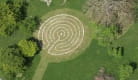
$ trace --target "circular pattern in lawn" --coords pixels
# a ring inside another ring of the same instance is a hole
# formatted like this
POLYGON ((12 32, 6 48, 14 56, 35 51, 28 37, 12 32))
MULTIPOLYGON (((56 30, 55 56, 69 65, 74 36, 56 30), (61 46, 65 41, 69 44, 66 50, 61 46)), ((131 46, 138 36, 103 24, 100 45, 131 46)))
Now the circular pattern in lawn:
POLYGON ((70 54, 76 51, 76 49, 78 49, 81 45, 83 41, 84 35, 85 32, 84 27, 82 23, 77 17, 67 14, 58 14, 49 18, 45 21, 42 24, 39 30, 38 34, 38 38, 42 40, 43 44, 43 48, 47 50, 48 52, 48 54, 53 55, 59 55, 70 54))

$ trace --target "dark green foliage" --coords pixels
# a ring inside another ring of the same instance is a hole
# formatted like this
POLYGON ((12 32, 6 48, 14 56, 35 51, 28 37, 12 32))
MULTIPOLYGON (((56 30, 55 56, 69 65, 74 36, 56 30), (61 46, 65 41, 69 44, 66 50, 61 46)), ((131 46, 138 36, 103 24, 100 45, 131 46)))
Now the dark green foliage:
POLYGON ((10 10, 8 6, 4 3, 0 3, 0 36, 8 36, 12 34, 16 29, 16 23, 15 19, 13 15, 14 13, 11 11, 10 10))
POLYGON ((134 72, 137 68, 137 63, 135 62, 130 62, 129 65, 132 66, 134 72))
POLYGON ((6 2, 10 9, 14 14, 14 16, 16 19, 16 21, 24 20, 25 18, 26 16, 27 18, 27 8, 28 4, 27 4, 26 0, 9 0, 6 2))
POLYGON ((5 2, 7 3, 0 3, 0 35, 3 36, 11 36, 13 33, 14 32, 20 27, 23 27, 27 29, 25 30, 31 34, 35 31, 35 28, 36 30, 39 24, 39 20, 40 21, 38 17, 27 17, 27 10, 28 2, 27 4, 26 0, 9 0, 7 1, 5 2))
POLYGON ((121 46, 116 47, 113 47, 109 46, 108 49, 108 54, 111 56, 118 57, 116 58, 121 58, 124 54, 124 47, 119 47, 121 46))
POLYGON ((37 29, 39 24, 39 20, 38 17, 28 17, 20 23, 19 24, 20 27, 25 27, 27 32, 32 33, 37 29))
POLYGON ((10 75, 15 76, 19 73, 22 73, 24 70, 24 63, 25 59, 21 56, 19 49, 13 48, 1 48, 0 51, 0 70, 7 76, 12 76, 10 75))
POLYGON ((19 0, 15 1, 17 0, 9 0, 5 3, 0 3, 0 36, 11 36, 13 33, 14 32, 18 29, 17 25, 18 21, 19 23, 20 21, 25 19, 27 15, 27 2, 26 4, 25 0, 17 1, 19 0))

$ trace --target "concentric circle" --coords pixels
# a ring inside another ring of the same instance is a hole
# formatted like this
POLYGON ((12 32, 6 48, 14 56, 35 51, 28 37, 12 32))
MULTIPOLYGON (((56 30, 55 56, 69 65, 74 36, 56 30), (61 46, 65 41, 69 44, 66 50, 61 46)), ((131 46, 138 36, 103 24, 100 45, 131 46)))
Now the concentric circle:
POLYGON ((83 41, 84 35, 85 32, 84 27, 82 23, 77 17, 67 14, 59 14, 54 16, 53 16, 49 18, 45 21, 44 22, 41 26, 38 33, 38 38, 42 40, 43 44, 43 48, 47 50, 48 52, 48 54, 53 55, 59 55, 70 54, 76 51, 76 49, 80 47, 83 41))

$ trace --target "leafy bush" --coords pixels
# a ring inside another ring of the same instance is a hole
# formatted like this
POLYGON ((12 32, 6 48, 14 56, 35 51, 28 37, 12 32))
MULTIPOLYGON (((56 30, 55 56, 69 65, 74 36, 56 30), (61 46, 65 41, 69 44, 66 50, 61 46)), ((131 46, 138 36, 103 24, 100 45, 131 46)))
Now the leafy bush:
POLYGON ((129 65, 121 65, 119 68, 119 80, 126 80, 128 77, 129 79, 129 77, 132 73, 133 72, 133 68, 129 65))
POLYGON ((123 47, 112 47, 110 46, 110 47, 108 47, 108 54, 117 58, 121 58, 124 55, 124 52, 123 51, 124 48, 123 47), (111 47, 111 48, 110 47, 111 47))
POLYGON ((35 54, 39 49, 37 43, 33 41, 22 40, 18 43, 18 47, 19 46, 21 50, 23 55, 27 57, 33 57, 35 54))
POLYGON ((97 34, 98 43, 102 46, 108 46, 117 38, 116 27, 112 26, 110 27, 98 26, 98 27, 97 31, 98 29, 97 34))

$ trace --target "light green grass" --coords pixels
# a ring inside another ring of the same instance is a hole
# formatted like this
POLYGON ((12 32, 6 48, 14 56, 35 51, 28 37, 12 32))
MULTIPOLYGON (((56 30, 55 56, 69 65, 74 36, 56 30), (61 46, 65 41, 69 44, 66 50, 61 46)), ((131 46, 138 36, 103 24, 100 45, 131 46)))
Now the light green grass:
MULTIPOLYGON (((134 24, 127 33, 118 40, 117 39, 116 44, 120 44, 120 45, 124 46, 125 50, 124 58, 123 56, 122 59, 114 58, 110 56, 108 56, 107 52, 107 48, 101 47, 98 45, 97 41, 92 41, 91 46, 79 57, 71 61, 64 62, 60 63, 53 63, 49 64, 49 65, 46 72, 45 73, 45 77, 44 75, 43 80, 94 80, 94 77, 98 71, 99 68, 101 67, 105 67, 108 73, 109 73, 113 74, 116 78, 118 80, 118 69, 119 65, 123 64, 127 64, 132 61, 137 62, 138 64, 138 50, 136 48, 138 45, 138 37, 137 39, 138 31, 138 24, 134 24)), ((137 76, 136 76, 138 72, 138 68, 131 76, 128 80, 137 80, 138 78, 137 76)))
POLYGON ((82 55, 75 59, 70 61, 59 63, 53 63, 49 64, 49 65, 46 72, 45 73, 45 77, 44 75, 43 80, 93 80, 94 76, 98 71, 100 67, 106 67, 111 68, 108 70, 115 69, 116 69, 116 67, 118 64, 119 63, 115 64, 113 62, 113 58, 107 55, 106 48, 102 47, 101 48, 98 44, 97 46, 97 41, 95 40, 93 40, 89 48, 87 48, 85 52, 82 55), (112 67, 110 66, 111 64, 112 66, 112 67))
POLYGON ((18 79, 21 80, 31 80, 33 75, 35 74, 35 70, 36 70, 40 60, 40 55, 38 55, 40 54, 36 55, 32 62, 32 64, 30 68, 28 69, 27 70, 24 74, 22 79, 18 79))
POLYGON ((137 73, 138 75, 138 48, 137 50, 138 44, 138 23, 135 24, 131 27, 127 33, 118 40, 117 39, 116 44, 118 44, 125 47, 124 48, 125 51, 123 59, 128 63, 131 62, 136 62, 137 64, 137 69, 134 73, 134 75, 133 73, 129 79, 130 80, 137 80, 138 78, 137 73))
POLYGON ((44 21, 50 17, 55 15, 63 13, 75 16, 76 17, 79 19, 80 19, 80 20, 84 26, 85 31, 85 35, 83 41, 83 42, 79 48, 78 47, 74 53, 70 53, 65 55, 58 56, 54 56, 47 54, 47 51, 44 51, 41 55, 41 59, 35 72, 35 75, 34 75, 32 80, 42 80, 44 73, 48 65, 48 63, 53 62, 59 62, 72 59, 81 54, 84 49, 89 45, 93 36, 91 35, 95 35, 91 32, 95 30, 92 30, 91 28, 86 25, 88 25, 91 23, 87 22, 86 23, 87 19, 88 18, 84 17, 84 15, 80 12, 68 9, 64 8, 66 9, 60 9, 50 12, 45 16, 41 19, 44 20, 44 21))
POLYGON ((28 14, 31 16, 40 16, 41 17, 50 11, 51 11, 62 8, 67 8, 74 9, 80 11, 82 10, 82 7, 84 3, 86 0, 68 0, 66 4, 64 5, 62 5, 63 1, 64 0, 53 0, 53 1, 50 7, 47 7, 46 3, 41 1, 42 0, 32 0, 34 1, 29 0, 28 14))
MULTIPOLYGON (((126 64, 132 61, 138 63, 138 24, 134 24, 129 30, 129 31, 118 40, 114 43, 121 45, 122 46, 124 46, 125 52, 124 56, 122 59, 118 59, 107 55, 107 48, 99 46, 96 40, 93 40, 89 47, 78 57, 70 61, 63 62, 59 63, 50 63, 48 66, 44 76, 43 75, 43 80, 94 80, 94 77, 98 71, 100 67, 105 67, 107 71, 108 72, 112 74, 116 77, 116 80, 120 80, 118 78, 118 74, 117 69, 118 71, 118 66, 122 64, 126 64)), ((29 16, 39 16, 41 17, 45 15, 50 11, 51 11, 62 8, 68 8, 76 10, 81 11, 82 6, 86 0, 69 0, 65 6, 61 5, 62 1, 63 0, 53 0, 51 7, 47 7, 45 3, 44 3, 39 0, 29 0, 29 6, 28 12, 29 16)), ((8 38, 6 38, 0 37, 0 47, 6 47, 9 45, 11 45, 18 42, 19 40, 24 39, 30 36, 28 33, 26 33, 24 29, 22 30, 20 30, 13 35, 12 37, 8 38)), ((32 67, 26 71, 25 75, 26 79, 24 80, 31 80, 32 76, 33 76, 38 64, 40 60, 40 57, 35 57, 32 67)), ((137 73, 138 75, 138 68, 131 76, 128 80, 137 80, 138 78, 137 73)), ((0 2, 4 1, 6 0, 0 0, 0 2)))

